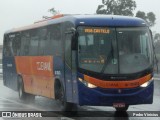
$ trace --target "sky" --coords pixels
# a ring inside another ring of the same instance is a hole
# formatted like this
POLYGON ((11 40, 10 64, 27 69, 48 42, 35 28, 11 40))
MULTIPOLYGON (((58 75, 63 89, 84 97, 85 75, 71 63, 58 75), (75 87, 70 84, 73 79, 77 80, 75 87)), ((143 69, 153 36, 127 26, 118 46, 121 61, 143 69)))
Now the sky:
MULTIPOLYGON (((64 14, 92 14, 96 13, 97 6, 101 4, 102 4, 102 0, 0 0, 0 44, 4 43, 3 42, 3 36, 4 32, 10 29, 24 26, 32 24, 36 21, 37 21, 41 20, 43 16, 51 16, 51 13, 48 12, 49 9, 54 7, 57 10, 61 13, 64 14)), ((156 17, 156 25, 152 28, 151 28, 153 32, 155 32, 160 33, 160 12, 159 8, 160 0, 135 0, 137 5, 135 12, 135 14, 138 10, 146 12, 151 12, 155 13, 156 17)))

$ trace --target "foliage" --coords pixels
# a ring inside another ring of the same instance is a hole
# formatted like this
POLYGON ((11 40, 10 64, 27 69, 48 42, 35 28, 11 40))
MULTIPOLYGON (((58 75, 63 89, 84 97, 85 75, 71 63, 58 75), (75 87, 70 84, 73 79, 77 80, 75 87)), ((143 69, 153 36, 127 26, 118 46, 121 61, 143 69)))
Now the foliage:
POLYGON ((160 43, 160 33, 156 33, 154 36, 154 41, 157 42, 159 41, 160 43))
MULTIPOLYGON (((134 15, 133 12, 135 10, 136 6, 136 2, 133 0, 102 0, 102 5, 98 5, 98 7, 96 11, 97 14, 108 14, 117 15, 132 16, 134 15)), ((146 13, 142 11, 138 11, 136 14, 136 18, 137 17, 144 19, 147 22, 149 26, 154 26, 155 24, 156 17, 154 13, 152 12, 146 13)))
POLYGON ((120 15, 129 16, 133 16, 134 14, 133 15, 133 10, 135 10, 136 6, 136 2, 132 0, 102 0, 102 5, 99 5, 96 12, 98 14, 109 14, 120 15))
POLYGON ((136 17, 142 18, 143 19, 147 22, 149 26, 154 26, 155 24, 155 22, 156 18, 154 13, 152 12, 150 12, 146 14, 146 13, 142 11, 138 11, 136 14, 136 17))
POLYGON ((139 11, 136 13, 136 17, 137 17, 141 18, 145 20, 146 19, 146 15, 145 12, 141 11, 139 11))

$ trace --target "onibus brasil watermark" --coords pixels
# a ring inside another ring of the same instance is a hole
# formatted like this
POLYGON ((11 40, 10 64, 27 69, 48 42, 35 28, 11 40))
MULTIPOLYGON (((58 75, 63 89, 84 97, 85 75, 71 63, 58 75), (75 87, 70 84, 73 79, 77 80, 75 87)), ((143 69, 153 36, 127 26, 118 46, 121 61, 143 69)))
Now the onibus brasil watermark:
POLYGON ((86 115, 86 111, 77 111, 79 112, 75 115, 74 113, 73 115, 71 111, 66 112, 65 114, 61 111, 0 111, 0 117, 7 118, 22 118, 26 117, 28 118, 37 117, 35 118, 44 117, 62 117, 64 116, 71 117, 74 116, 75 118, 77 114, 77 117, 156 117, 160 117, 160 111, 132 111, 120 112, 112 111, 113 115, 114 116, 110 116, 112 115, 108 114, 108 111, 87 111, 87 113, 86 115))
POLYGON ((1 112, 1 117, 6 118, 18 118, 31 117, 38 117, 36 118, 41 117, 42 117, 42 113, 38 112, 1 112))

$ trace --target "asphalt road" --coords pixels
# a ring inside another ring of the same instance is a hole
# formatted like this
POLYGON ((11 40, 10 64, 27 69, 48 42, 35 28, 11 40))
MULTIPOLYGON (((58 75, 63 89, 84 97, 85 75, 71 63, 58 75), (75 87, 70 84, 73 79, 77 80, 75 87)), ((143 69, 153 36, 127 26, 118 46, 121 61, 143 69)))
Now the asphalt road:
MULTIPOLYGON (((156 120, 160 120, 160 79, 158 78, 154 81, 155 85, 154 96, 154 100, 153 104, 149 105, 140 105, 130 106, 127 112, 118 114, 116 113, 114 108, 110 107, 96 107, 88 106, 78 107, 78 110, 83 112, 78 113, 78 117, 76 116, 75 118, 74 116, 70 117, 65 117, 65 115, 61 115, 60 113, 56 114, 56 115, 60 117, 33 118, 0 118, 0 119, 9 120, 15 119, 16 120, 41 120, 73 120, 71 119, 78 120, 123 120, 145 120, 143 119, 152 120, 150 119, 156 120), (133 117, 134 110, 135 112, 139 111, 141 112, 142 110, 142 113, 146 111, 152 111, 159 114, 159 117, 133 117), (87 115, 89 114, 91 115, 96 114, 97 114, 97 117, 82 117, 87 115), (97 111, 97 113, 95 112, 93 111, 97 111), (101 111, 106 111, 104 112, 101 111)), ((3 82, 1 77, 0 80, 0 111, 60 111, 60 106, 58 102, 47 98, 37 96, 34 102, 30 103, 26 103, 18 99, 18 93, 4 86, 3 87, 3 82)))

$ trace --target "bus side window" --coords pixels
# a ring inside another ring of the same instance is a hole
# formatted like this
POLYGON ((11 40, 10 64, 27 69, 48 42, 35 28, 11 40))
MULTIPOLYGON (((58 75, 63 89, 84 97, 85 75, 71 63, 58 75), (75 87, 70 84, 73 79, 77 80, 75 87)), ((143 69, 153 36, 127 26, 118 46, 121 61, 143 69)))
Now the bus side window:
POLYGON ((7 57, 12 56, 13 56, 12 42, 12 39, 8 36, 10 35, 6 35, 4 39, 5 39, 4 44, 4 56, 9 56, 7 57))
POLYGON ((16 56, 20 55, 20 48, 21 44, 20 33, 16 33, 12 43, 13 51, 14 56, 16 56))
POLYGON ((31 56, 33 56, 36 55, 34 56, 38 55, 38 51, 39 39, 40 37, 38 35, 38 30, 34 30, 32 31, 31 29, 30 33, 30 37, 29 50, 29 55, 31 56))
POLYGON ((47 28, 41 28, 38 30, 39 42, 38 55, 44 55, 46 50, 46 44, 49 39, 49 34, 47 34, 48 32, 47 33, 47 28))
POLYGON ((61 55, 62 53, 62 46, 61 42, 62 44, 61 31, 61 25, 59 24, 55 24, 57 25, 49 26, 48 31, 49 31, 48 36, 51 36, 49 37, 48 37, 47 41, 46 48, 47 51, 46 51, 48 55, 61 55))
POLYGON ((25 56, 29 55, 29 44, 30 36, 28 32, 29 31, 26 31, 22 33, 21 40, 21 51, 20 55, 25 56))

